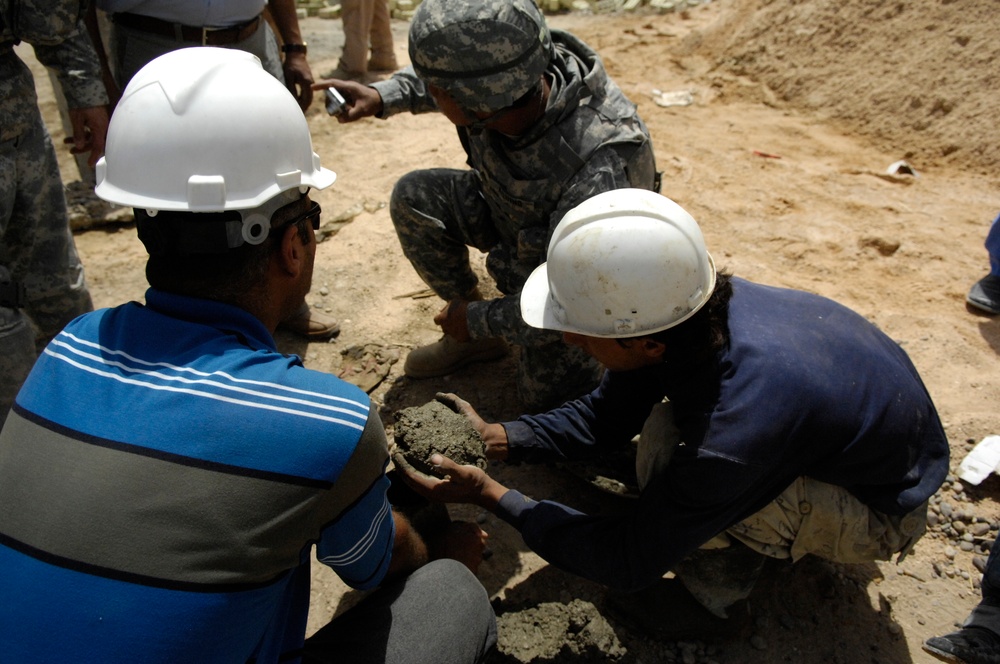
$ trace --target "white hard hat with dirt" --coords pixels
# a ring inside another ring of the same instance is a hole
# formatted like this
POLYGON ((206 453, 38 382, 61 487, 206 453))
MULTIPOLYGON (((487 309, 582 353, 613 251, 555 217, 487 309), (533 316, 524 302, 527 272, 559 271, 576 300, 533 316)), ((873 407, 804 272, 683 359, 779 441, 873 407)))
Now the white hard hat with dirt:
POLYGON ((546 262, 533 271, 522 290, 520 303, 523 320, 534 327, 606 338, 624 338, 654 333, 673 327, 693 316, 708 300, 715 286, 716 270, 696 220, 675 202, 652 191, 637 189, 617 189, 594 196, 568 212, 556 227, 549 243, 546 262))

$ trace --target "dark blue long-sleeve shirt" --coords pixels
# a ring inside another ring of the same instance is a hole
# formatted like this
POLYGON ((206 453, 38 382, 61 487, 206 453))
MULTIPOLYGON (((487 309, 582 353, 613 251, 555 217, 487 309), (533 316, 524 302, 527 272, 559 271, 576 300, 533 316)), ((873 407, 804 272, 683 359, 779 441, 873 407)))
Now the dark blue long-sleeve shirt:
POLYGON ((733 277, 733 294, 729 307, 729 347, 695 370, 675 371, 667 364, 626 372, 608 372, 595 392, 549 412, 504 423, 512 450, 539 448, 570 458, 600 446, 624 444, 639 433, 652 406, 666 397, 671 401, 682 441, 665 471, 645 488, 632 510, 596 518, 551 501, 536 502, 512 490, 501 499, 499 515, 520 530, 528 546, 554 565, 613 587, 631 589, 648 585, 708 539, 764 507, 801 475, 844 487, 874 510, 898 516, 917 508, 937 490, 948 472, 949 446, 932 401, 905 351, 864 318, 831 300, 803 292, 763 286, 733 277))

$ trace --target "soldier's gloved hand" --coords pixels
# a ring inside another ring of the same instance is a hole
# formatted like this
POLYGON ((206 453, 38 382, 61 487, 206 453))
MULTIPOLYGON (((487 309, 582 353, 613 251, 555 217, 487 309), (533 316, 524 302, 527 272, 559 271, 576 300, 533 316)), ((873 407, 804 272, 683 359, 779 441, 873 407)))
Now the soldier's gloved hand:
POLYGON ((485 445, 485 454, 488 459, 503 461, 507 459, 509 452, 508 440, 506 431, 500 423, 488 423, 482 419, 471 405, 456 394, 452 393, 437 393, 435 396, 436 400, 446 405, 455 412, 464 415, 475 431, 479 434, 485 445))

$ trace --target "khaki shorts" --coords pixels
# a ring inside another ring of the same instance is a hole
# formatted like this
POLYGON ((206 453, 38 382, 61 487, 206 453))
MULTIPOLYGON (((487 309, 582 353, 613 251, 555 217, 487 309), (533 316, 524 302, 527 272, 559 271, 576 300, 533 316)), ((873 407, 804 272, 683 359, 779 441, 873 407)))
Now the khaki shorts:
MULTIPOLYGON (((926 530, 927 502, 904 516, 890 516, 869 508, 846 489, 807 477, 799 477, 773 501, 756 513, 729 528, 705 544, 702 548, 720 548, 728 546, 730 536, 766 556, 795 561, 810 553, 835 562, 854 563, 891 559, 898 552, 897 563, 905 557, 926 530)), ((641 434, 637 448, 636 471, 641 489, 668 463, 679 438, 679 432, 674 424, 671 404, 665 402, 654 406, 641 434)))

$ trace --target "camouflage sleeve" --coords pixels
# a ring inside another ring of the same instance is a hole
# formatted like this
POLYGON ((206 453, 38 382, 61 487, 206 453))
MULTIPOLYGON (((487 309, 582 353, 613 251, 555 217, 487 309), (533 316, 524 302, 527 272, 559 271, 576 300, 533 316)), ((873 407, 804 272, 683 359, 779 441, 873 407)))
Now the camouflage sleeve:
POLYGON ((26 0, 21 3, 19 22, 23 22, 26 12, 50 12, 44 21, 48 28, 27 30, 19 36, 32 45, 38 61, 55 72, 62 87, 69 108, 79 108, 106 105, 109 101, 102 79, 100 65, 96 51, 85 26, 80 2, 35 3, 26 0))
MULTIPOLYGON (((533 256, 536 264, 543 263, 550 235, 564 215, 583 201, 601 192, 636 186, 632 182, 627 168, 629 162, 619 151, 619 147, 634 153, 635 145, 616 146, 608 145, 597 150, 588 161, 564 186, 564 192, 550 216, 548 228, 526 229, 520 233, 517 250, 519 257, 533 256)), ((510 343, 523 344, 529 342, 525 336, 538 333, 524 323, 520 315, 519 292, 492 300, 470 303, 467 312, 467 319, 470 335, 475 339, 490 337, 502 337, 510 343)))
POLYGON ((389 117, 398 113, 407 112, 417 114, 438 111, 437 107, 423 82, 415 73, 411 65, 393 74, 390 79, 373 83, 371 87, 375 88, 382 97, 383 105, 383 112, 379 117, 389 117))

